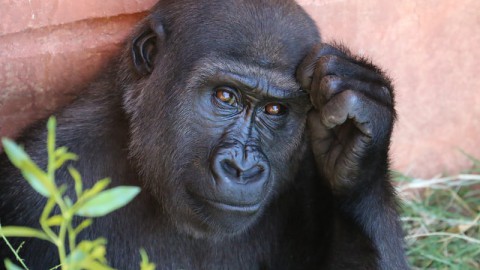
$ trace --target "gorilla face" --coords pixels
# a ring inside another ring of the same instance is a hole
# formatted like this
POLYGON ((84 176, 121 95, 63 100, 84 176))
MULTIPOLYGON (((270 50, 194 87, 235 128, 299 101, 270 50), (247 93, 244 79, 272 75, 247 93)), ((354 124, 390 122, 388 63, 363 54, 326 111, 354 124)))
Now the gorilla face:
POLYGON ((245 229, 258 218, 274 194, 283 188, 293 176, 295 161, 294 155, 300 151, 307 111, 310 103, 305 92, 301 91, 293 78, 293 74, 286 74, 221 58, 217 56, 211 56, 199 61, 187 84, 186 91, 191 98, 189 132, 192 140, 188 140, 188 147, 195 155, 186 155, 190 160, 180 176, 184 180, 188 206, 202 224, 215 231, 235 234, 245 229))
MULTIPOLYGON (((162 7, 160 3, 154 17, 147 18, 149 27, 140 29, 132 43, 132 61, 139 75, 138 84, 125 92, 125 107, 131 118, 131 137, 130 150, 148 190, 156 197, 169 217, 179 229, 200 237, 219 237, 238 234, 248 228, 261 217, 272 198, 286 188, 293 178, 300 159, 305 149, 304 132, 307 113, 311 107, 308 95, 301 90, 295 79, 295 68, 317 40, 318 36, 313 22, 306 15, 288 18, 288 14, 277 14, 272 17, 269 7, 242 5, 245 21, 233 23, 231 19, 219 13, 220 8, 214 7, 215 12, 195 21, 190 18, 168 17, 170 13, 161 15, 161 10, 176 7, 162 7), (165 26, 158 18, 163 16, 170 24, 165 26), (216 26, 212 27, 212 20, 216 21, 216 26), (261 21, 261 25, 254 24, 261 21)), ((236 1, 225 1, 233 6, 236 1)))

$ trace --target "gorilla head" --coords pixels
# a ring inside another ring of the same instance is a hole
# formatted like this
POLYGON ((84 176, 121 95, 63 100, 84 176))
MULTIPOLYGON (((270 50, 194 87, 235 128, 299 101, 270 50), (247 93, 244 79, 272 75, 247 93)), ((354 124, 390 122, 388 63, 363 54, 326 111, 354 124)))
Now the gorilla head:
POLYGON ((129 68, 119 80, 124 84, 124 106, 129 115, 131 135, 130 152, 146 187, 162 206, 168 217, 180 229, 199 237, 233 235, 242 232, 254 223, 275 195, 290 183, 304 149, 304 132, 307 112, 311 107, 307 94, 301 90, 295 78, 295 70, 301 60, 320 39, 313 21, 291 0, 280 5, 274 1, 242 0, 203 1, 201 6, 193 0, 179 3, 175 1, 161 1, 136 31, 129 50, 124 52, 122 65, 129 68))

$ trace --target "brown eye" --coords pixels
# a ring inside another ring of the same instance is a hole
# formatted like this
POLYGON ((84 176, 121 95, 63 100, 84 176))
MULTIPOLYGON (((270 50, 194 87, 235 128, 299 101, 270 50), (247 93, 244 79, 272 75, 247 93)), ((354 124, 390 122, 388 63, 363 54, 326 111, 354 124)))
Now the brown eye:
POLYGON ((220 100, 221 102, 226 103, 230 105, 232 105, 236 104, 236 98, 234 94, 230 91, 225 89, 226 88, 220 88, 218 89, 217 89, 215 94, 216 98, 220 100))
POLYGON ((285 113, 286 111, 286 107, 280 104, 276 103, 270 103, 265 106, 265 112, 270 115, 281 115, 285 113))

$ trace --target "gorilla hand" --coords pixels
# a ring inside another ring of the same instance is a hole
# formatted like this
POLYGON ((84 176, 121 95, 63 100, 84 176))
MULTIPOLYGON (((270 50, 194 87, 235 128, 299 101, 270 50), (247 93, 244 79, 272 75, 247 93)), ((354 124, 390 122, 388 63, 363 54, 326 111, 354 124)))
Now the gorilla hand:
POLYGON ((339 193, 350 190, 362 182, 369 181, 369 173, 380 165, 377 161, 386 160, 387 151, 395 113, 393 107, 393 98, 390 81, 379 69, 363 59, 353 56, 345 49, 339 46, 333 46, 326 44, 320 44, 306 57, 298 68, 297 75, 303 89, 308 91, 314 108, 309 112, 307 124, 318 171, 328 180, 334 192, 339 193))

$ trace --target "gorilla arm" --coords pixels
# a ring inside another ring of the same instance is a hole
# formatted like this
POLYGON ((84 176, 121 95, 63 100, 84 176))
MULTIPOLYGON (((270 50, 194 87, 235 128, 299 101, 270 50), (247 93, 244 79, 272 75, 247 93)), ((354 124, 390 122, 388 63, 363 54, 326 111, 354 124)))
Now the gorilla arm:
POLYGON ((308 116, 307 125, 318 173, 322 175, 332 189, 337 207, 343 218, 353 221, 370 240, 379 258, 378 264, 381 269, 408 269, 403 250, 403 234, 397 216, 394 192, 388 177, 388 151, 393 123, 395 116, 392 88, 390 81, 379 69, 364 59, 353 56, 343 47, 320 44, 304 59, 297 71, 297 76, 303 88, 309 92, 313 107, 308 116))

